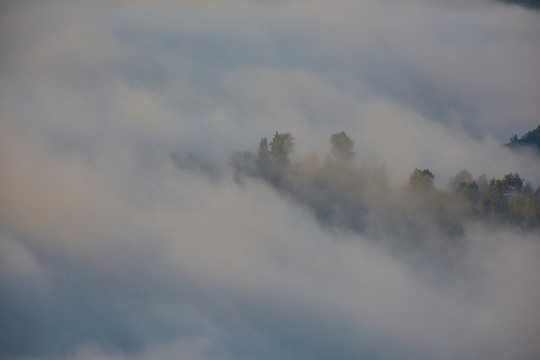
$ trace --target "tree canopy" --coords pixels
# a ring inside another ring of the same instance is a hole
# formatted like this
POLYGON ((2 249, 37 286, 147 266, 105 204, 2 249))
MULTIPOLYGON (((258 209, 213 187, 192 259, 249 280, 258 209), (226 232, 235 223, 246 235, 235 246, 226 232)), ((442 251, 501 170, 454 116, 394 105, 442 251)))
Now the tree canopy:
POLYGON ((353 149, 354 145, 354 141, 349 138, 343 130, 342 132, 338 133, 332 134, 330 139, 331 149, 331 153, 334 158, 338 161, 349 161, 353 160, 356 154, 353 149))
POLYGON ((275 169, 279 171, 285 171, 290 169, 291 167, 289 156, 291 152, 293 152, 295 147, 294 138, 291 133, 280 133, 276 131, 272 140, 270 144, 270 158, 275 169))
POLYGON ((511 138, 509 143, 505 144, 507 146, 514 149, 517 149, 525 146, 534 148, 540 151, 540 124, 536 129, 526 132, 522 137, 518 137, 515 133, 511 138))
MULTIPOLYGON (((292 166, 291 154, 295 151, 295 139, 290 132, 281 133, 276 131, 270 144, 266 138, 261 138, 256 155, 249 151, 237 151, 228 159, 238 179, 243 175, 262 178, 278 189, 309 206, 322 222, 351 228, 356 231, 364 228, 369 213, 375 211, 386 221, 384 227, 410 232, 413 237, 424 229, 423 223, 417 223, 407 213, 413 212, 420 213, 422 221, 431 221, 449 234, 460 234, 459 230, 465 221, 484 221, 493 225, 508 223, 529 228, 540 227, 540 188, 535 188, 516 172, 507 173, 500 179, 493 178, 489 179, 483 174, 475 179, 467 169, 460 170, 451 180, 447 190, 440 190, 434 187, 435 176, 428 168, 412 170, 407 186, 393 189, 384 180, 384 167, 364 163, 358 167, 352 162, 355 157, 354 142, 344 131, 330 135, 330 148, 325 162, 321 164, 313 151, 292 166)), ((529 132, 524 141, 533 137, 529 132)), ((189 163, 188 159, 182 159, 182 164, 189 163)))
POLYGON ((433 188, 433 184, 434 176, 429 169, 425 169, 421 170, 416 168, 410 176, 409 185, 412 190, 420 191, 424 191, 429 190, 433 188))

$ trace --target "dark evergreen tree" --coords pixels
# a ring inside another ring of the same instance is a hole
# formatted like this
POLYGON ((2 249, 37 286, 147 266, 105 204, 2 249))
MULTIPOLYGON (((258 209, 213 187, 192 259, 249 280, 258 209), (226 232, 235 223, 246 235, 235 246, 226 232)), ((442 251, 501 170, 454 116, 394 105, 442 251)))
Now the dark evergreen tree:
POLYGON ((256 159, 255 160, 256 167, 258 172, 261 176, 266 177, 270 175, 272 168, 270 156, 270 152, 268 146, 267 138, 262 138, 259 144, 259 147, 256 159))
POLYGON ((434 176, 429 169, 425 169, 421 170, 416 168, 410 176, 409 185, 410 189, 416 191, 425 191, 433 189, 433 184, 434 176))
POLYGON ((458 187, 457 192, 466 198, 469 202, 474 203, 475 203, 479 200, 480 196, 479 192, 479 188, 475 181, 471 181, 473 182, 461 182, 458 187))
POLYGON ((339 162, 345 162, 352 161, 356 154, 353 149, 354 145, 354 141, 349 138, 343 130, 343 132, 332 134, 330 140, 331 147, 332 145, 331 152, 332 156, 339 162))
POLYGON ((277 130, 270 144, 270 157, 273 168, 276 172, 282 174, 291 170, 291 165, 289 157, 290 153, 294 151, 294 145, 295 147, 294 139, 291 133, 278 133, 277 130))

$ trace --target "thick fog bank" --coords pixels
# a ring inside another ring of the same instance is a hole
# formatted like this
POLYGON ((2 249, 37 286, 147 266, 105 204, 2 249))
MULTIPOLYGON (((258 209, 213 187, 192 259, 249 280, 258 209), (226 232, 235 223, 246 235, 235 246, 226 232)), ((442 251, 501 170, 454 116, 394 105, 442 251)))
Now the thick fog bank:
MULTIPOLYGON (((258 181, 247 180, 241 187, 226 177, 217 182, 175 170, 164 163, 144 186, 129 176, 122 180, 123 193, 109 183, 97 186, 91 170, 83 179, 61 177, 53 185, 36 179, 33 184, 8 184, 13 197, 22 197, 31 190, 43 195, 60 186, 67 198, 55 200, 56 212, 42 205, 43 198, 35 196, 26 199, 27 212, 18 212, 15 207, 2 207, 2 216, 9 222, 1 236, 2 336, 2 357, 22 357, 84 359, 150 358, 165 359, 178 357, 200 359, 285 358, 298 359, 338 357, 343 358, 400 358, 405 354, 419 358, 533 358, 538 351, 534 336, 540 330, 537 305, 540 295, 537 279, 540 251, 537 233, 521 233, 473 227, 466 229, 465 243, 451 255, 454 268, 423 263, 405 249, 397 252, 362 236, 322 229, 308 211, 258 181), (143 201, 136 196, 123 196, 143 190, 152 195, 143 201), (77 206, 69 206, 70 199, 77 199, 77 206)), ((55 163, 59 173, 74 168, 70 162, 55 163)), ((48 167, 54 165, 41 158, 48 167)))
POLYGON ((385 228, 391 215, 379 201, 399 201, 373 192, 362 193, 373 207, 359 230, 320 221, 310 204, 256 177, 236 177, 225 166, 233 151, 256 150, 261 138, 289 130, 296 139, 295 162, 314 151, 322 162, 329 151, 329 135, 345 130, 355 142, 355 167, 384 162, 392 190, 405 185, 413 168, 432 170, 437 188, 444 188, 459 170, 466 168, 475 176, 498 177, 516 171, 536 186, 540 185, 539 159, 530 153, 515 153, 501 146, 513 133, 522 134, 538 125, 540 112, 539 31, 538 12, 488 1, 465 2, 421 1, 302 1, 271 3, 267 1, 28 1, 0 5, 0 194, 0 359, 362 359, 533 359, 538 357, 540 247, 538 232, 466 223, 453 244, 428 220, 405 206, 426 239, 421 252, 408 244, 400 230, 385 228), (192 152, 201 162, 191 167, 192 152))

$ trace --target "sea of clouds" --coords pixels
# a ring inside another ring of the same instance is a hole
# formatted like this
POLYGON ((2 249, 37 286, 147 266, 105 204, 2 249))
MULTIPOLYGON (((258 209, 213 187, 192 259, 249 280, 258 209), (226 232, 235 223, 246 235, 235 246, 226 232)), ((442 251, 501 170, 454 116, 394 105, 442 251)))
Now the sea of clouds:
POLYGON ((86 360, 111 359, 534 359, 540 354, 537 336, 540 332, 540 245, 538 232, 467 225, 460 248, 448 254, 453 266, 437 266, 370 239, 369 235, 321 226, 308 209, 258 178, 237 182, 224 165, 234 150, 256 150, 261 137, 271 137, 275 131, 290 131, 296 138, 296 160, 314 150, 322 159, 329 149, 329 135, 344 130, 355 142, 358 165, 373 158, 384 162, 392 186, 403 186, 414 168, 428 168, 436 175, 435 185, 443 189, 457 172, 465 167, 475 176, 500 177, 513 170, 539 187, 540 163, 534 154, 516 154, 501 146, 514 133, 521 134, 536 127, 540 118, 540 77, 539 12, 491 1, 320 1, 46 1, 1 3, 0 112, 0 358, 86 360), (214 171, 210 172, 176 168, 171 154, 192 152, 214 171))

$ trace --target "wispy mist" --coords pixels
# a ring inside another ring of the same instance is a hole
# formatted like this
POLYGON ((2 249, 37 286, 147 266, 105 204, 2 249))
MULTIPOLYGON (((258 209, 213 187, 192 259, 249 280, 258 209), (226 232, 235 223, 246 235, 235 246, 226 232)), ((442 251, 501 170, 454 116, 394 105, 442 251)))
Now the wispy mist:
POLYGON ((414 168, 429 168, 435 175, 435 186, 443 190, 460 169, 497 178, 516 171, 536 187, 540 185, 539 155, 514 152, 502 146, 513 133, 522 134, 538 126, 540 117, 540 79, 539 12, 494 1, 345 1, 301 1, 272 3, 265 1, 61 1, 24 1, 1 5, 0 117, 0 358, 13 359, 403 359, 535 359, 540 351, 535 335, 540 333, 539 231, 465 221, 459 236, 449 237, 428 217, 407 206, 404 189, 414 168), (256 151, 260 139, 278 132, 292 132, 295 140, 294 164, 313 151, 322 163, 330 150, 330 135, 344 130, 355 142, 355 168, 383 163, 391 192, 371 187, 345 194, 364 197, 363 226, 355 227, 336 220, 322 221, 315 207, 315 194, 286 191, 259 177, 236 177, 226 163, 235 151, 256 151), (424 243, 421 251, 404 241, 412 237, 391 217, 398 212, 407 214, 421 232, 424 243))

